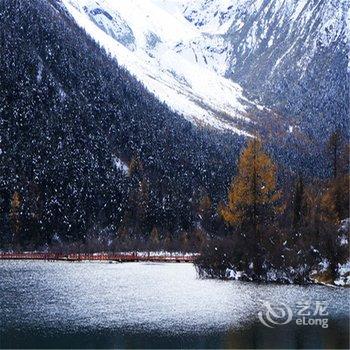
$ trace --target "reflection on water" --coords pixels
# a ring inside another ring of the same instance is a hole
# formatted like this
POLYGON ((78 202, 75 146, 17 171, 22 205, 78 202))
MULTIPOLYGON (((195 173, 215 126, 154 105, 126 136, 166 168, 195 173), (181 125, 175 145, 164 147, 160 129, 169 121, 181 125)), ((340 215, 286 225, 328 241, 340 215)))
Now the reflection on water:
POLYGON ((312 286, 305 287, 297 286, 262 285, 247 283, 198 279, 194 267, 190 264, 170 264, 126 263, 122 264, 15 261, 2 262, 0 264, 0 310, 1 314, 0 347, 7 348, 194 348, 347 348, 349 340, 348 326, 349 296, 347 289, 312 286), (326 302, 328 306, 329 328, 325 329, 319 326, 297 326, 294 320, 288 324, 271 329, 264 326, 259 322, 257 314, 262 308, 262 299, 275 303, 283 302, 295 310, 297 303, 305 300, 326 302))

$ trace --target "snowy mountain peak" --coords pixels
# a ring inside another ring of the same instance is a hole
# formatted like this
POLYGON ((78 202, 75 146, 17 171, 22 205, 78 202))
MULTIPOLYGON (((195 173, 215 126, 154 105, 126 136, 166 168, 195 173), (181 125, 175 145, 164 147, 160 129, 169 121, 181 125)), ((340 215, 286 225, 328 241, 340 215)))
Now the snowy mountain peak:
MULTIPOLYGON (((346 0, 252 0, 190 0, 184 6, 184 14, 187 20, 194 24, 201 32, 216 35, 224 36, 228 43, 232 37, 236 45, 232 49, 246 55, 252 54, 257 50, 270 49, 279 44, 280 36, 285 40, 295 40, 293 37, 304 41, 304 50, 308 60, 315 54, 318 46, 328 46, 340 39, 349 42, 350 32, 349 20, 350 16, 350 2, 346 0)), ((293 42, 290 42, 290 50, 294 49, 293 42)), ((286 56, 290 52, 285 52, 286 56)))
MULTIPOLYGON (((78 24, 151 91, 160 101, 164 102, 172 109, 198 125, 230 130, 242 135, 250 135, 253 129, 266 128, 266 122, 258 122, 262 112, 275 119, 270 109, 260 106, 256 101, 286 116, 282 128, 286 132, 290 123, 289 118, 300 120, 290 122, 296 126, 318 114, 316 104, 322 101, 325 110, 334 110, 334 99, 330 92, 329 97, 320 99, 324 90, 321 85, 331 80, 334 91, 341 89, 342 81, 336 77, 344 72, 337 72, 343 64, 333 64, 333 60, 346 60, 346 66, 349 73, 349 38, 350 4, 348 0, 147 0, 61 0, 65 5, 78 24), (312 87, 314 98, 304 99, 304 90, 321 74, 324 83, 312 87), (323 65, 329 67, 318 74, 317 69, 323 65), (254 101, 247 99, 248 94, 254 101)), ((343 113, 336 124, 343 125, 343 113)), ((315 119, 315 127, 319 124, 315 119)))
POLYGON ((114 57, 122 65, 141 81, 147 88, 170 107, 198 125, 203 125, 221 129, 227 129, 245 135, 250 135, 244 128, 244 124, 252 124, 248 116, 250 111, 255 106, 244 96, 242 87, 223 76, 226 67, 224 63, 225 55, 221 44, 213 43, 210 38, 193 24, 186 19, 182 12, 186 7, 188 1, 136 0, 121 1, 103 0, 61 0, 79 25, 114 57))

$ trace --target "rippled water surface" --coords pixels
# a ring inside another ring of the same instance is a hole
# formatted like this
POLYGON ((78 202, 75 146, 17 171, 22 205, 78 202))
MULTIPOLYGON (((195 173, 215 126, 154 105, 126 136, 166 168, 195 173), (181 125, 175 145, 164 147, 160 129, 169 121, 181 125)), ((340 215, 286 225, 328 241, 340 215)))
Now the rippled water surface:
POLYGON ((0 347, 5 348, 179 348, 251 348, 259 347, 272 348, 347 348, 349 340, 349 289, 314 286, 303 287, 297 286, 264 285, 227 281, 205 280, 198 279, 193 264, 177 264, 125 263, 121 264, 17 261, 0 261, 0 347), (258 318, 264 299, 273 303, 283 302, 291 307, 296 315, 298 301, 310 301, 313 309, 318 301, 328 305, 328 329, 317 326, 297 326, 294 319, 287 324, 271 329, 261 324, 258 318))

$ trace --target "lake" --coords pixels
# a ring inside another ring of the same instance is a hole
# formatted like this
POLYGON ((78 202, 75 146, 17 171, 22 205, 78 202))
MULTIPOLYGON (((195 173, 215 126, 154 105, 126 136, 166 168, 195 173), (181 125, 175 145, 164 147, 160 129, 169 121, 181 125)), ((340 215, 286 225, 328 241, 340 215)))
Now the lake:
POLYGON ((347 348, 349 341, 349 289, 318 286, 271 285, 239 282, 199 279, 192 264, 184 263, 80 263, 33 261, 0 261, 0 348, 319 348, 347 348), (275 304, 283 303, 292 314, 292 319, 285 323, 279 319, 273 318, 276 322, 263 325, 258 316, 262 311, 263 320, 269 321, 263 301, 275 304), (302 302, 306 302, 309 310, 303 310, 312 314, 305 319, 327 318, 328 329, 319 325, 297 325, 302 302), (317 310, 319 314, 313 315, 317 310))

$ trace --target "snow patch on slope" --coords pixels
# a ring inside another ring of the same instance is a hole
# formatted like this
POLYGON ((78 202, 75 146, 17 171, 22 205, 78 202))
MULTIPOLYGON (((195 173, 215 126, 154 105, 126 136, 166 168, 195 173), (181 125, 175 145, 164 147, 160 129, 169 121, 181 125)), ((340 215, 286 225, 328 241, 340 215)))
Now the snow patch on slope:
MULTIPOLYGON (((175 8, 180 9, 179 2, 185 4, 186 0, 171 1, 166 4, 160 0, 132 0, 124 1, 102 0, 62 0, 64 4, 77 23, 81 27, 125 67, 153 93, 175 111, 181 113, 188 119, 197 124, 222 129, 227 129, 242 135, 250 136, 235 123, 252 123, 248 117, 248 109, 254 105, 244 97, 242 88, 230 80, 219 75, 206 61, 203 54, 191 53, 198 47, 191 48, 191 43, 200 42, 202 46, 206 44, 207 38, 194 26, 184 18, 179 10, 172 12, 175 8)), ((214 61, 221 53, 214 52, 212 56, 214 61)))
POLYGON ((274 69, 287 59, 289 55, 299 48, 302 42, 304 54, 300 62, 300 67, 305 71, 320 46, 328 46, 342 38, 350 45, 350 2, 346 0, 318 0, 314 1, 304 0, 275 0, 271 1, 259 0, 189 0, 184 6, 184 16, 200 30, 204 33, 210 33, 211 35, 220 34, 230 51, 233 64, 232 70, 235 71, 235 64, 239 61, 234 58, 236 54, 248 57, 259 51, 264 53, 266 49, 275 50, 280 54, 279 47, 281 41, 290 42, 290 50, 277 59, 274 69), (235 47, 229 46, 230 38, 243 38, 239 41, 235 41, 235 47))
POLYGON ((350 47, 350 0, 318 0, 314 1, 304 0, 273 0, 269 1, 259 0, 189 0, 182 5, 184 16, 202 32, 216 36, 217 43, 230 52, 224 62, 218 62, 218 67, 213 67, 216 72, 227 73, 228 66, 227 61, 231 59, 232 65, 231 70, 235 71, 235 65, 240 63, 236 55, 247 58, 259 51, 264 53, 268 48, 271 52, 278 50, 278 46, 281 41, 290 42, 290 49, 277 59, 271 70, 275 69, 300 47, 301 41, 305 52, 300 62, 300 67, 305 70, 320 46, 329 46, 343 36, 350 47), (230 39, 241 37, 245 39, 239 41, 230 39), (220 43, 220 37, 224 39, 220 43), (229 45, 235 42, 233 46, 229 45))
POLYGON ((112 159, 114 167, 119 170, 125 174, 127 174, 129 173, 129 169, 128 165, 119 158, 115 156, 113 156, 112 159))

